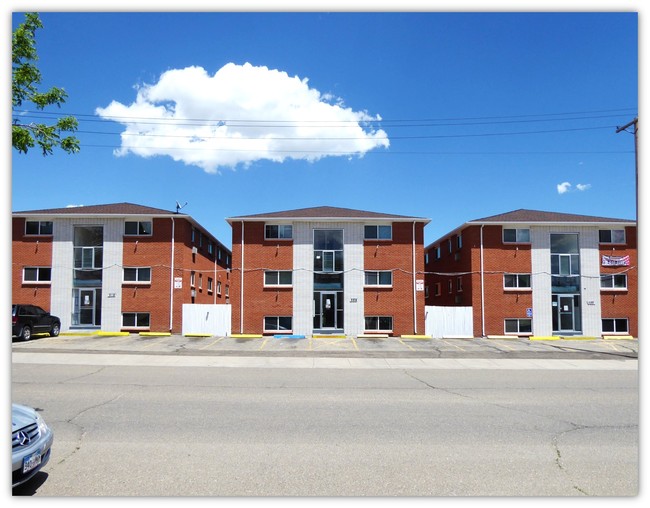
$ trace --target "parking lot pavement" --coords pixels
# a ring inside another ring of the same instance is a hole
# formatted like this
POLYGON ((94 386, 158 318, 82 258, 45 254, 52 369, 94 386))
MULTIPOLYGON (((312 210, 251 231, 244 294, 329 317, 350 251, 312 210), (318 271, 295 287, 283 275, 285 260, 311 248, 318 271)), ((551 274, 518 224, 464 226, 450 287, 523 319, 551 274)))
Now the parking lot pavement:
POLYGON ((177 335, 79 335, 63 334, 57 337, 36 336, 27 343, 14 339, 12 346, 13 352, 80 352, 98 354, 107 353, 165 355, 226 356, 266 356, 390 358, 517 358, 521 359, 542 358, 609 359, 634 359, 638 357, 638 340, 607 340, 601 339, 532 341, 524 338, 502 339, 475 338, 471 339, 411 339, 399 337, 377 338, 359 338, 353 337, 337 338, 294 338, 218 336, 196 337, 177 335))

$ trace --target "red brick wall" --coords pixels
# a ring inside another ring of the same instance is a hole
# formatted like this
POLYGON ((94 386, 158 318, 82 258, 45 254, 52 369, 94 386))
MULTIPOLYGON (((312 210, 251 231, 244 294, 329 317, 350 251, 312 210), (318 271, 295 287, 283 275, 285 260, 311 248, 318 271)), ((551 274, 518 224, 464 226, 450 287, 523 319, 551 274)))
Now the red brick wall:
POLYGON ((638 337, 638 265, 637 242, 637 227, 626 227, 626 245, 610 245, 600 244, 600 255, 617 256, 630 256, 630 267, 611 267, 601 266, 600 270, 602 275, 623 273, 627 268, 627 291, 616 290, 616 291, 601 290, 601 314, 603 318, 628 318, 629 333, 634 337, 638 337))
POLYGON ((264 269, 277 270, 293 270, 293 240, 264 240, 264 222, 246 222, 244 228, 244 270, 244 321, 242 330, 240 321, 241 285, 241 240, 242 222, 232 222, 232 250, 233 268, 231 280, 232 333, 263 333, 264 316, 293 316, 293 288, 264 288, 264 269))
MULTIPOLYGON (((128 267, 152 267, 151 285, 133 284, 122 284, 122 312, 150 312, 150 331, 169 331, 170 319, 170 286, 172 221, 168 218, 153 219, 153 235, 149 237, 124 237, 123 248, 123 266, 128 267)), ((182 332, 182 305, 191 303, 202 304, 210 304, 217 303, 226 303, 225 288, 229 281, 226 269, 226 254, 230 254, 223 247, 222 260, 218 265, 216 279, 214 257, 208 253, 207 238, 203 239, 203 245, 199 247, 198 233, 192 243, 192 223, 183 219, 175 219, 174 278, 182 277, 182 288, 173 290, 174 303, 172 333, 182 332), (217 280, 222 280, 222 295, 217 294, 217 280), (208 293, 208 278, 213 278, 213 291, 208 293), (195 272, 195 286, 191 286, 191 272, 195 272), (197 246, 197 253, 193 254, 191 249, 197 246), (192 289, 196 291, 192 298, 192 289), (202 284, 199 286, 202 275, 202 284)), ((215 245, 214 255, 219 247, 215 245)))
MULTIPOLYGON (((425 304, 424 291, 416 292, 416 308, 417 330, 415 328, 413 306, 413 223, 399 223, 392 224, 393 236, 393 241, 364 240, 364 269, 369 270, 393 270, 393 283, 392 288, 364 288, 364 316, 393 316, 393 335, 417 334, 424 334, 424 308, 425 304)), ((416 263, 416 279, 424 280, 424 250, 423 246, 424 232, 424 227, 423 223, 417 223, 415 231, 416 247, 415 251, 416 263)))
POLYGON ((23 267, 52 267, 52 236, 25 236, 25 218, 12 218, 12 303, 17 304, 21 303, 37 305, 50 312, 51 292, 51 284, 43 284, 23 283, 23 267))

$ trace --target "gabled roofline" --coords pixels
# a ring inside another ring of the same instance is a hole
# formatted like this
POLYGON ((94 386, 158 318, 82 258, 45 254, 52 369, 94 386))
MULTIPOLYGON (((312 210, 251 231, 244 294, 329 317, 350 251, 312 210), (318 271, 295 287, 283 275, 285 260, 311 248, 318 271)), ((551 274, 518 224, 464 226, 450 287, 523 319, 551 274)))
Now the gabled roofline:
MULTIPOLYGON (((589 226, 608 227, 637 226, 637 221, 625 219, 602 218, 594 217, 590 220, 525 220, 521 219, 515 220, 498 220, 497 216, 493 216, 469 221, 459 226, 425 246, 425 251, 429 250, 431 247, 471 226, 498 225, 513 225, 530 226, 552 225, 573 226, 589 226)), ((590 216, 584 216, 586 219, 590 216)))

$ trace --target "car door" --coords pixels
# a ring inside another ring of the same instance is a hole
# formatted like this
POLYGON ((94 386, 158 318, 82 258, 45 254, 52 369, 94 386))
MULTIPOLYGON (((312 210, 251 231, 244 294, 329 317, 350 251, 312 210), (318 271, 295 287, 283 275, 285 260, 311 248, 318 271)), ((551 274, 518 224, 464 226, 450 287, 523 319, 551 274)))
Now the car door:
POLYGON ((36 306, 29 306, 32 318, 32 329, 33 333, 41 333, 48 332, 50 328, 49 314, 41 308, 36 306))

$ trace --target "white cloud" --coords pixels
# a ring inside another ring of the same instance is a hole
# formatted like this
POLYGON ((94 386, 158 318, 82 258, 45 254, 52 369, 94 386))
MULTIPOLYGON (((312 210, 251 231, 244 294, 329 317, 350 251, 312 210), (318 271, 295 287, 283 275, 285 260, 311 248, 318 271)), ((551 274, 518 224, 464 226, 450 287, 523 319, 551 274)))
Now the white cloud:
MULTIPOLYGON (((572 192, 572 184, 569 182, 564 182, 557 185, 557 190, 559 194, 563 194, 568 192, 572 192)), ((591 184, 579 184, 581 183, 575 185, 575 190, 580 191, 585 191, 591 188, 591 184)))
POLYGON ((135 101, 128 106, 115 101, 104 108, 96 108, 99 117, 125 125, 125 130, 121 134, 121 147, 114 152, 118 157, 132 153, 141 157, 168 156, 175 160, 200 167, 209 173, 217 173, 219 168, 250 164, 263 159, 280 162, 289 158, 314 161, 327 156, 361 156, 372 149, 389 146, 388 136, 383 130, 373 128, 371 122, 381 120, 379 116, 370 116, 366 111, 354 111, 344 106, 342 100, 308 87, 308 80, 289 76, 286 72, 245 64, 240 66, 230 62, 211 76, 201 66, 170 70, 162 74, 157 84, 139 86, 135 101))

